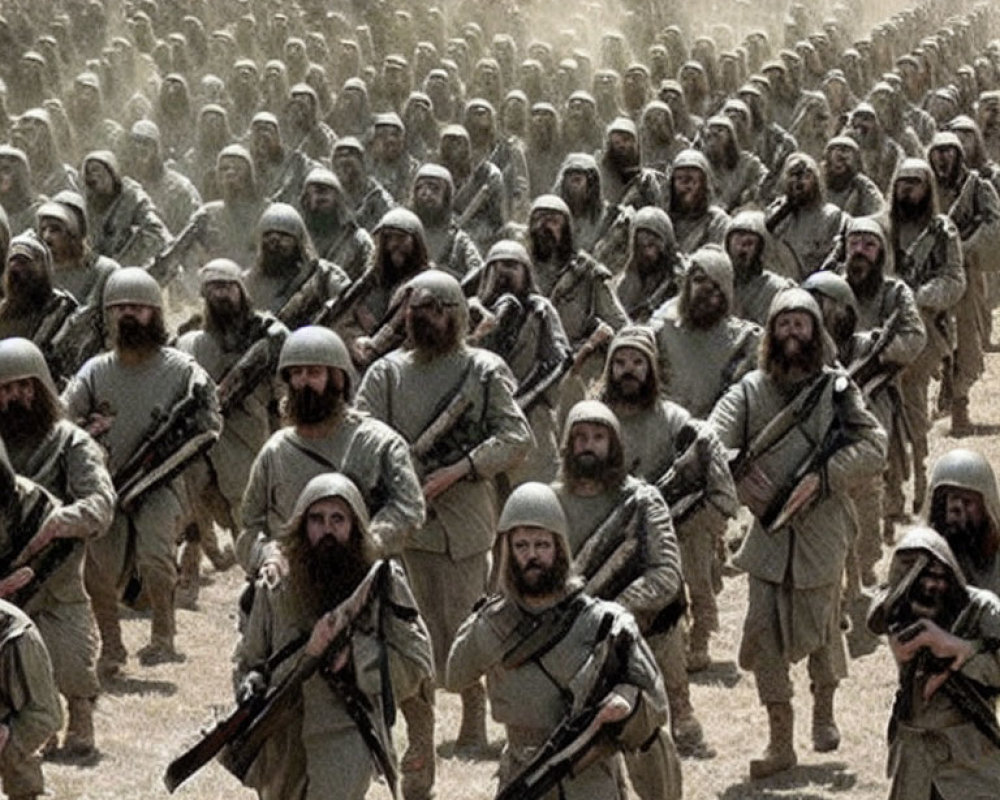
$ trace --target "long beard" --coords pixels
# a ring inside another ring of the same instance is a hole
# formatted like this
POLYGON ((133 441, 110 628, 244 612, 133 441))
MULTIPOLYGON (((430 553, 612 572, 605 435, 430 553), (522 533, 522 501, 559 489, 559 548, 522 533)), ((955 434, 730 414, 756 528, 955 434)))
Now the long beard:
POLYGON ((786 353, 784 342, 780 343, 772 339, 767 365, 767 372, 777 383, 786 384, 795 382, 799 373, 812 374, 818 371, 822 365, 822 348, 820 338, 815 334, 810 340, 800 343, 800 347, 797 352, 790 354, 786 353))
POLYGON ((931 201, 930 192, 919 202, 914 202, 907 199, 899 200, 897 204, 897 208, 900 215, 904 220, 913 221, 924 219, 930 213, 931 201))
POLYGON ((299 254, 296 253, 290 256, 286 256, 279 252, 266 249, 262 249, 260 256, 260 263, 261 271, 266 275, 270 277, 281 277, 293 274, 297 269, 299 262, 299 254))
POLYGON ((860 263, 870 264, 863 256, 855 255, 848 260, 846 267, 846 276, 849 284, 854 292, 856 297, 860 299, 869 299, 874 297, 883 280, 881 271, 876 265, 869 266, 862 277, 858 276, 859 269, 851 267, 860 263))
POLYGON ((36 314, 43 308, 51 293, 51 282, 43 271, 32 269, 27 271, 8 269, 3 276, 6 293, 7 312, 16 317, 36 314))
POLYGON ((417 215, 426 228, 437 228, 443 226, 448 220, 450 216, 450 210, 445 204, 441 206, 417 202, 415 202, 413 210, 417 215))
POLYGON ((610 379, 607 384, 604 401, 610 406, 628 405, 646 409, 653 407, 657 399, 657 390, 651 374, 641 383, 633 375, 622 375, 618 380, 610 379))
POLYGON ((699 330, 708 330, 715 326, 727 313, 726 303, 716 305, 698 297, 692 299, 685 309, 684 320, 693 328, 699 330))
POLYGON ((335 208, 328 211, 319 212, 304 210, 303 217, 309 231, 312 232, 315 240, 317 235, 322 236, 338 231, 341 226, 340 215, 337 209, 335 208))
POLYGON ((440 331, 426 320, 418 316, 411 316, 407 323, 407 330, 410 340, 422 358, 429 360, 451 352, 458 345, 458 338, 453 319, 449 318, 449 323, 444 331, 440 331))
POLYGON ((328 381, 323 393, 318 393, 308 386, 299 389, 289 386, 288 395, 287 413, 292 423, 309 425, 321 423, 332 418, 341 411, 345 403, 342 393, 328 381))
POLYGON ((132 317, 123 317, 118 321, 115 332, 115 345, 117 349, 135 353, 150 353, 166 343, 166 334, 161 320, 157 317, 148 325, 144 325, 132 317))
POLYGON ((301 539, 288 551, 289 565, 289 578, 309 619, 314 619, 336 607, 351 594, 365 576, 370 566, 360 547, 356 534, 352 534, 352 540, 348 545, 342 545, 331 536, 326 536, 315 546, 310 545, 307 540, 301 539))
POLYGON ((231 303, 228 298, 218 299, 206 303, 206 330, 224 337, 227 341, 239 335, 246 317, 246 304, 245 300, 238 304, 231 303))
POLYGON ((0 437, 13 449, 26 444, 40 441, 51 429, 56 420, 54 410, 50 404, 38 401, 37 397, 30 408, 16 401, 8 403, 6 410, 0 413, 0 437))

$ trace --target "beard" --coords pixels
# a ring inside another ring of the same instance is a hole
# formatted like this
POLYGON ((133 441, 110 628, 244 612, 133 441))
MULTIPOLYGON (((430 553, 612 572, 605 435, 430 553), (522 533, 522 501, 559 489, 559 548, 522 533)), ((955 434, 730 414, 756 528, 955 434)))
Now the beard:
POLYGON ((912 585, 910 600, 913 616, 920 618, 929 618, 943 628, 948 629, 968 600, 963 589, 953 580, 949 580, 946 588, 928 591, 919 579, 912 585))
POLYGON ((652 374, 648 374, 643 382, 630 373, 625 373, 617 379, 609 378, 603 400, 610 406, 625 405, 635 406, 646 409, 653 407, 657 399, 657 390, 652 374))
POLYGON ((15 400, 8 403, 6 410, 0 412, 0 437, 11 448, 40 441, 52 428, 58 418, 58 408, 48 395, 47 391, 36 386, 35 400, 30 408, 15 400))
POLYGON ((119 319, 114 332, 114 342, 116 349, 136 353, 146 353, 151 352, 166 344, 167 336, 161 313, 157 310, 149 324, 145 326, 132 316, 126 316, 119 319))
POLYGON ((930 213, 931 205, 931 196, 929 191, 920 201, 915 202, 909 199, 900 199, 897 203, 897 208, 901 217, 905 220, 910 221, 920 220, 926 217, 930 213))
POLYGON ((703 185, 697 190, 690 193, 678 194, 673 197, 671 204, 671 211, 676 213, 679 217, 695 218, 700 216, 706 212, 708 208, 708 191, 707 187, 703 185))
POLYGON ((787 346, 789 339, 778 341, 772 337, 769 347, 767 363, 767 372, 778 383, 791 383, 799 380, 798 373, 804 373, 810 375, 818 371, 822 365, 822 350, 821 339, 816 331, 812 338, 806 341, 798 340, 795 336, 788 337, 796 339, 800 346, 790 353, 787 346))
POLYGON ((339 414, 346 402, 341 391, 334 386, 332 381, 328 379, 327 384, 322 393, 317 392, 307 385, 298 390, 289 384, 287 397, 286 414, 293 425, 303 424, 308 425, 319 424, 339 414))
POLYGON ((237 305, 231 302, 229 298, 222 297, 206 302, 206 330, 223 335, 238 333, 246 316, 247 308, 246 300, 242 299, 237 305))
POLYGON ((685 304, 683 319, 693 328, 699 330, 709 330, 725 317, 728 312, 727 304, 724 302, 716 304, 713 300, 714 295, 704 296, 700 295, 689 298, 689 302, 685 304))
POLYGON ((289 562, 289 578, 307 615, 313 619, 333 609, 347 598, 361 582, 370 566, 369 560, 363 551, 358 530, 353 528, 349 544, 340 544, 332 535, 325 536, 315 545, 310 545, 303 530, 298 533, 285 551, 289 562))
POLYGON ((271 277, 281 277, 293 274, 297 269, 301 255, 297 252, 291 255, 286 255, 277 250, 273 250, 263 247, 260 254, 260 267, 264 275, 271 277))
POLYGON ((531 251, 533 256, 542 262, 556 261, 561 264, 573 256, 570 238, 566 231, 561 239, 557 239, 550 229, 544 228, 539 228, 531 231, 530 236, 531 251))
POLYGON ((639 165, 639 159, 637 151, 627 151, 609 150, 607 154, 607 161, 618 173, 623 175, 636 170, 639 165))
POLYGON ((835 173, 831 171, 826 172, 825 183, 829 191, 838 192, 845 190, 850 184, 856 174, 856 170, 849 168, 840 173, 835 173))
POLYGON ((584 481, 595 481, 606 487, 617 487, 627 474, 624 464, 624 455, 620 443, 613 437, 607 458, 601 458, 588 450, 575 455, 567 446, 562 452, 563 472, 566 480, 570 485, 584 481))
POLYGON ((415 201, 413 209, 425 227, 435 228, 440 227, 447 222, 451 214, 446 205, 439 205, 415 201))
POLYGON ((860 299, 868 299, 874 297, 882 282, 882 275, 878 265, 874 265, 858 253, 850 257, 846 265, 846 276, 849 284, 854 292, 856 297, 860 299))
POLYGON ((447 324, 443 332, 422 316, 411 313, 407 321, 407 332, 410 340, 423 360, 430 360, 448 353, 455 349, 458 344, 459 339, 454 318, 449 315, 447 324))
POLYGON ((51 282, 42 270, 30 269, 26 270, 20 269, 16 270, 8 267, 3 277, 6 294, 6 300, 8 309, 13 316, 22 316, 37 313, 45 304, 52 292, 51 282))
POLYGON ((763 266, 760 249, 752 253, 741 252, 731 258, 734 274, 734 282, 739 285, 747 283, 752 279, 762 274, 763 270, 763 266))
POLYGON ((565 585, 569 570, 569 565, 565 555, 559 547, 553 565, 546 568, 533 558, 523 568, 511 557, 510 566, 512 581, 515 590, 523 597, 544 597, 560 591, 565 585))
POLYGON ((303 209, 303 219, 308 230, 314 234, 324 234, 333 232, 338 230, 341 224, 339 211, 335 208, 329 210, 319 211, 315 211, 307 209, 303 209))

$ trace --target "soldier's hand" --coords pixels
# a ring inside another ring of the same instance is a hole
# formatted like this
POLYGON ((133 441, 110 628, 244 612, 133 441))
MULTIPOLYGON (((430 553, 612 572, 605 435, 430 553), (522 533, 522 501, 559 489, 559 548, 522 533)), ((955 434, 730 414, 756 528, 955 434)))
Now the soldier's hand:
POLYGON ((468 459, 462 459, 454 464, 438 469, 427 476, 422 486, 422 490, 426 501, 429 502, 442 494, 455 483, 462 479, 469 473, 470 465, 468 459))
POLYGON ((30 567, 22 566, 1 580, 0 581, 0 598, 7 598, 27 585, 34 577, 34 572, 30 567))
POLYGON ((110 415, 106 415, 95 412, 89 415, 85 425, 85 429, 92 437, 97 438, 110 429, 114 421, 114 417, 110 415))
POLYGON ((359 336, 350 345, 351 356, 353 361, 360 366, 367 366, 375 357, 376 353, 373 341, 370 337, 364 336, 359 336))
POLYGON ((638 688, 631 685, 619 685, 605 697, 595 718, 595 723, 602 725, 618 722, 628 717, 633 711, 638 695, 638 688))
POLYGON ((16 564, 24 564, 32 557, 46 547, 55 538, 75 538, 78 534, 76 527, 61 519, 58 510, 47 518, 39 530, 23 549, 17 560, 16 564))
POLYGON ((309 655, 317 658, 323 655, 332 643, 344 625, 342 615, 335 610, 323 614, 315 623, 309 639, 306 645, 305 652, 309 655))
POLYGON ((269 549, 265 554, 263 562, 260 568, 260 576, 268 587, 272 589, 289 573, 289 566, 286 558, 282 552, 276 547, 269 549))

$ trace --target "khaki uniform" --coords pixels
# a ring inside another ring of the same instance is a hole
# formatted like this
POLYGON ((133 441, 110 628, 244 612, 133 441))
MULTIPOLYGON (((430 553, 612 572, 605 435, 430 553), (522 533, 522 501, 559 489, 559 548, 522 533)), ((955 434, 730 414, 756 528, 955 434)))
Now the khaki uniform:
POLYGON ((53 514, 55 518, 71 527, 80 540, 69 557, 44 583, 25 609, 37 625, 51 656, 56 682, 62 694, 69 698, 94 698, 99 690, 96 668, 98 646, 94 617, 83 581, 86 541, 103 536, 111 525, 114 512, 115 496, 110 477, 104 464, 104 455, 90 436, 69 421, 59 420, 41 442, 25 452, 11 448, 9 453, 13 469, 48 490, 63 503, 53 514))
MULTIPOLYGON (((344 703, 320 674, 314 674, 303 683, 293 719, 267 742, 248 773, 245 783, 256 789, 263 800, 363 800, 373 778, 372 757, 344 703)), ((395 763, 395 758, 384 700, 388 691, 396 702, 413 694, 433 674, 428 633, 416 612, 416 606, 401 567, 392 562, 386 596, 369 603, 352 627, 350 668, 355 685, 372 707, 368 714, 377 737, 395 763), (387 667, 390 686, 384 686, 383 666, 387 667)), ((272 587, 260 580, 244 634, 236 652, 234 676, 237 686, 251 670, 258 669, 267 659, 300 636, 308 636, 316 621, 302 607, 287 577, 272 587)), ((293 655, 280 664, 271 678, 272 684, 278 683, 294 668, 298 659, 293 655)))
POLYGON ((357 406, 396 429, 411 445, 437 416, 439 407, 461 387, 474 383, 467 396, 472 402, 451 431, 440 439, 444 451, 440 458, 416 464, 421 479, 437 468, 467 458, 473 473, 428 503, 428 521, 406 540, 403 556, 417 601, 430 630, 438 673, 443 676, 447 654, 456 630, 485 590, 496 520, 495 500, 492 479, 524 458, 532 442, 531 428, 512 396, 514 381, 509 369, 499 357, 484 350, 462 347, 432 360, 419 360, 414 351, 397 350, 371 364, 358 391, 357 406))
POLYGON ((405 441, 394 431, 381 422, 358 410, 348 409, 326 437, 315 439, 302 437, 289 427, 275 432, 261 448, 251 468, 242 505, 243 528, 237 541, 237 558, 249 576, 256 575, 264 554, 263 545, 279 536, 291 514, 301 490, 312 477, 325 472, 337 471, 347 475, 361 490, 372 513, 371 534, 391 550, 399 549, 424 521, 424 502, 405 441))
POLYGON ((809 207, 796 209, 777 225, 773 232, 775 238, 785 244, 793 252, 799 270, 799 274, 787 276, 797 281, 802 281, 810 274, 821 268, 843 226, 845 215, 837 206, 821 201, 809 207))
MULTIPOLYGON (((761 703, 782 703, 792 699, 789 665, 808 655, 810 677, 815 688, 832 687, 846 674, 846 659, 839 624, 838 603, 847 547, 853 531, 846 491, 860 476, 878 474, 884 466, 886 438, 875 417, 865 409, 859 390, 849 382, 838 401, 832 396, 836 378, 824 367, 827 383, 817 404, 808 416, 769 450, 761 467, 779 485, 787 481, 815 442, 821 442, 834 419, 837 401, 850 443, 836 451, 822 467, 822 493, 815 503, 774 533, 767 533, 756 520, 733 563, 750 574, 749 599, 739 656, 739 665, 754 672, 761 703)), ((764 371, 756 370, 730 389, 717 404, 709 420, 725 447, 744 450, 790 400, 764 371)))
POLYGON ((340 224, 335 230, 328 232, 319 230, 314 227, 309 229, 316 249, 321 258, 338 266, 352 280, 359 278, 368 266, 374 252, 374 244, 369 233, 352 220, 340 224))
MULTIPOLYGON (((544 620, 552 608, 532 613, 509 598, 495 598, 466 620, 457 634, 448 662, 446 686, 458 692, 485 674, 493 717, 507 728, 507 742, 500 762, 500 788, 510 782, 527 766, 537 747, 545 741, 574 704, 581 704, 586 698, 578 695, 580 683, 597 667, 589 658, 598 643, 598 627, 607 614, 634 634, 636 640, 629 650, 626 682, 641 688, 636 710, 616 738, 616 743, 632 750, 652 739, 668 716, 663 687, 652 653, 639 635, 634 619, 617 605, 585 597, 583 608, 566 634, 542 656, 512 670, 502 666, 505 653, 522 640, 517 626, 544 620)), ((616 800, 623 798, 616 761, 609 757, 594 763, 580 774, 561 781, 559 787, 545 796, 545 800, 616 800)))
POLYGON ((825 188, 827 202, 839 207, 844 213, 852 217, 877 216, 885 210, 885 200, 879 188, 872 179, 862 173, 857 173, 843 189, 835 190, 827 183, 825 188))
POLYGON ((142 184, 170 233, 176 236, 202 205, 202 199, 197 189, 190 179, 168 167, 164 167, 156 180, 144 180, 142 184))
POLYGON ((705 213, 693 218, 683 216, 676 212, 670 214, 679 250, 683 253, 690 254, 707 244, 723 244, 730 218, 728 214, 720 207, 716 205, 709 205, 705 213))
POLYGON ((8 796, 43 794, 44 785, 38 750, 62 725, 62 712, 50 660, 41 636, 28 616, 11 604, 0 600, 0 713, 11 734, 0 756, 0 776, 4 793, 8 796))
POLYGON ((320 312, 325 301, 337 298, 350 284, 350 279, 338 266, 322 259, 314 261, 300 261, 296 271, 293 275, 270 276, 257 269, 250 270, 246 276, 248 299, 253 307, 266 310, 275 315, 292 330, 309 323, 320 312), (286 304, 298 295, 304 285, 315 283, 316 290, 312 297, 301 298, 305 303, 294 300, 297 307, 294 312, 286 309, 286 304))
MULTIPOLYGON (((108 208, 102 211, 95 210, 89 202, 87 210, 89 235, 94 252, 114 260, 124 266, 143 266, 164 248, 171 238, 170 233, 157 211, 150 198, 139 183, 128 177, 119 176, 121 189, 108 208)), ((110 170, 111 166, 102 161, 110 170)))
POLYGON ((766 325, 771 302, 777 293, 790 286, 794 285, 791 279, 765 269, 762 273, 755 275, 745 282, 741 282, 737 273, 734 285, 734 304, 732 312, 734 316, 754 323, 760 326, 766 325))
POLYGON ((451 218, 446 225, 438 227, 425 225, 425 237, 430 259, 437 268, 446 271, 461 282, 466 276, 480 270, 483 265, 482 256, 468 233, 458 227, 455 219, 451 218))

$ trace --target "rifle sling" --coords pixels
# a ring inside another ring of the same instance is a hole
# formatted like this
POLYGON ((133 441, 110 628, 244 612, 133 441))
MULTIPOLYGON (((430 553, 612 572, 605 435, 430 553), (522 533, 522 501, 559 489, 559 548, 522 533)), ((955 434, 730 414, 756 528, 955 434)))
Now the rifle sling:
POLYGON ((537 661, 543 657, 566 636, 587 604, 587 600, 583 592, 577 592, 559 603, 553 611, 544 615, 543 619, 526 615, 516 632, 522 635, 521 640, 505 653, 502 662, 505 669, 515 669, 532 660, 537 661))
POLYGON ((799 392, 786 407, 794 406, 790 418, 781 413, 772 419, 755 437, 747 448, 748 462, 751 462, 770 450, 798 425, 819 400, 828 384, 836 375, 831 372, 824 372, 815 381, 804 387, 799 392))

